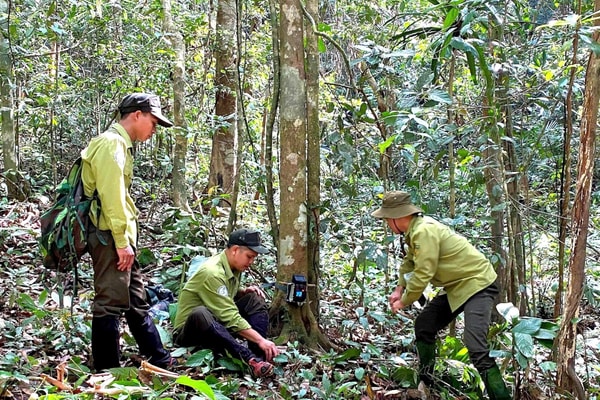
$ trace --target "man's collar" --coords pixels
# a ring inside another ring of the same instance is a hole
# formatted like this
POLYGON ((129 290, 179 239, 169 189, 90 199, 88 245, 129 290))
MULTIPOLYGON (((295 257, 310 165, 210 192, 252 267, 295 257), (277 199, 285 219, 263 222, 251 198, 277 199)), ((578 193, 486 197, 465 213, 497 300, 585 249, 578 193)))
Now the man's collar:
POLYGON ((121 136, 123 137, 127 144, 128 149, 133 147, 133 145, 131 139, 129 135, 122 125, 118 123, 116 123, 111 126, 112 130, 113 129, 121 136))

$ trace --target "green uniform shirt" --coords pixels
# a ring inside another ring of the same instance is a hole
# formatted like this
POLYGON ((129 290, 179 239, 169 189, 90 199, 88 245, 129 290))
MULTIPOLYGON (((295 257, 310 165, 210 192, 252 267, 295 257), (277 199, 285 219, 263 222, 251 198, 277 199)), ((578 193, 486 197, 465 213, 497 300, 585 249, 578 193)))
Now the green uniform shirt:
POLYGON ((400 270, 399 286, 405 287, 401 301, 405 305, 410 305, 419 298, 429 282, 435 287, 444 287, 452 312, 457 309, 476 293, 487 287, 495 281, 497 276, 489 260, 462 236, 454 232, 448 227, 429 217, 415 217, 411 221, 407 232, 405 241, 408 247, 408 251, 400 270))
POLYGON ((86 196, 91 196, 97 190, 101 206, 100 216, 97 215, 97 203, 93 202, 90 213, 92 222, 99 230, 110 230, 114 239, 117 248, 124 248, 130 245, 135 247, 137 242, 137 218, 139 212, 129 192, 133 176, 132 141, 123 127, 118 123, 113 125, 105 132, 91 140, 89 144, 81 153, 83 162, 82 173, 82 179, 86 196))
POLYGON ((187 281, 178 298, 178 309, 173 328, 178 329, 184 325, 190 313, 198 306, 204 306, 208 308, 219 322, 228 329, 236 332, 251 328, 250 324, 241 316, 233 299, 239 290, 241 273, 231 269, 224 251, 219 254, 210 258, 203 263, 192 277, 187 281))

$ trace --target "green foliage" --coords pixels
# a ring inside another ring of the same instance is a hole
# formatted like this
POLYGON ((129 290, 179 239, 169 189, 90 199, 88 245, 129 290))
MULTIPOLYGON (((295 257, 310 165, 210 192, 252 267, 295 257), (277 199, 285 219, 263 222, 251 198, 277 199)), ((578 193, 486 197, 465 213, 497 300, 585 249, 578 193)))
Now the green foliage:
MULTIPOLYGON (((519 311, 510 303, 502 303, 497 307, 501 314, 507 321, 503 328, 495 336, 500 342, 503 337, 502 346, 508 350, 508 356, 513 356, 520 368, 525 369, 529 367, 532 362, 540 362, 536 352, 535 342, 549 350, 553 350, 553 345, 559 328, 558 324, 538 318, 526 317, 519 317, 519 311), (504 332, 508 333, 508 335, 498 335, 504 332)), ((491 354, 507 356, 506 352, 491 352, 491 354)), ((546 363, 543 368, 547 368, 551 365, 546 363)))

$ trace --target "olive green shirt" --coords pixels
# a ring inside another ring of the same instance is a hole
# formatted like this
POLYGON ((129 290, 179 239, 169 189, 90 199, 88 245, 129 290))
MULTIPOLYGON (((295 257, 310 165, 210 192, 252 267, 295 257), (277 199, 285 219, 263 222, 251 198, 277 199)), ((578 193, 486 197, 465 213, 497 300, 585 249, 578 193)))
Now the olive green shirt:
POLYGON ((228 329, 235 332, 251 328, 250 324, 241 316, 233 298, 239 292, 241 273, 237 271, 232 271, 224 251, 205 261, 183 287, 178 299, 178 309, 174 324, 175 331, 183 326, 191 312, 198 306, 204 306, 208 308, 219 322, 228 329))
POLYGON ((410 305, 419 298, 429 283, 436 287, 444 288, 452 311, 456 310, 472 296, 494 282, 497 276, 489 260, 463 237, 441 223, 427 216, 422 217, 414 216, 405 235, 405 241, 408 248, 406 256, 400 270, 399 286, 405 287, 401 300, 404 305, 410 305))
POLYGON ((101 206, 101 211, 99 217, 97 211, 97 204, 94 200, 91 207, 90 216, 93 224, 100 230, 110 230, 117 248, 125 248, 129 245, 135 247, 137 242, 137 219, 139 212, 129 192, 133 177, 133 166, 132 141, 123 127, 118 123, 113 125, 105 132, 91 140, 89 144, 81 153, 83 162, 82 173, 82 179, 86 196, 91 196, 97 190, 101 206))

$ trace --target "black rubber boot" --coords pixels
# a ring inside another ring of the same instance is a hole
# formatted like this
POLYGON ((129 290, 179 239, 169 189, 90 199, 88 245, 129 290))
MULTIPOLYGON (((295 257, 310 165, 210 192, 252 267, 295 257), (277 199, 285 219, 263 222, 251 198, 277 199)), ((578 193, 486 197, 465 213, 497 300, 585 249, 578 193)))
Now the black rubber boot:
POLYGON ((416 344, 419 360, 419 377, 420 381, 424 382, 427 386, 431 386, 433 383, 433 375, 435 363, 435 359, 436 345, 423 342, 424 341, 417 341, 416 344))
POLYGON ((107 316, 103 317, 94 317, 92 320, 92 348, 93 366, 96 371, 107 370, 105 369, 116 368, 120 366, 119 325, 119 321, 117 317, 113 316, 107 316))
POLYGON ((494 367, 480 373, 484 382, 490 400, 512 400, 512 397, 505 383, 501 373, 498 367, 494 365, 494 367))
POLYGON ((131 315, 126 315, 126 317, 130 331, 137 343, 141 354, 148 358, 148 362, 156 366, 163 368, 170 366, 171 362, 171 357, 169 352, 164 348, 157 329, 149 314, 146 314, 144 318, 140 318, 137 314, 131 315))

